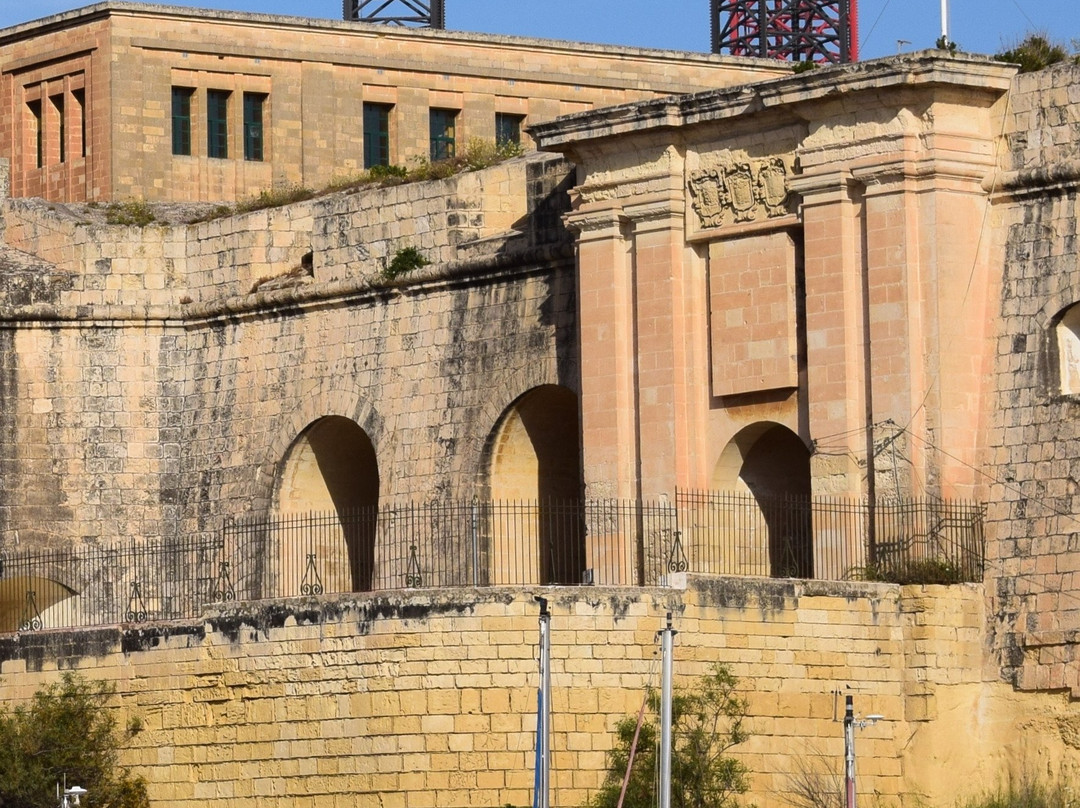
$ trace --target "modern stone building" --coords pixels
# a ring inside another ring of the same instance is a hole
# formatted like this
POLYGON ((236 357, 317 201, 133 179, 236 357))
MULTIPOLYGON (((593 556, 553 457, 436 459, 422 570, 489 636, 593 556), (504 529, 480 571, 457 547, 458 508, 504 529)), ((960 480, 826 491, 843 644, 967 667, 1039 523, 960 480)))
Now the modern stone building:
POLYGON ((576 80, 562 72, 569 46, 249 16, 187 13, 112 2, 0 34, 3 80, 15 98, 4 132, 41 118, 43 168, 25 131, 8 139, 12 194, 3 201, 0 300, 0 547, 0 698, 20 699, 68 667, 118 682, 121 709, 145 716, 148 729, 128 758, 150 778, 153 798, 172 805, 372 805, 432 808, 527 803, 532 778, 535 594, 551 598, 556 646, 555 784, 561 804, 581 804, 598 785, 617 719, 638 708, 660 619, 670 611, 679 622, 679 670, 691 676, 722 660, 745 682, 754 737, 744 751, 758 805, 784 804, 799 760, 839 761, 842 693, 886 719, 859 737, 861 788, 904 803, 953 801, 1006 771, 1077 772, 1080 567, 1076 539, 1078 302, 1075 124, 1067 110, 1080 98, 1080 68, 1067 66, 1024 77, 983 57, 929 52, 787 76, 708 57, 596 49, 576 80), (365 138, 340 123, 364 120, 364 104, 394 104, 388 142, 392 161, 431 152, 431 110, 458 110, 461 135, 493 136, 497 113, 521 115, 538 153, 434 182, 343 191, 290 206, 198 222, 113 226, 81 199, 228 200, 281 180, 314 184, 363 165, 365 138), (959 565, 967 583, 929 587, 867 580, 876 563, 902 558, 959 565), (87 131, 86 194, 59 180, 45 202, 44 177, 75 169, 79 138, 48 116, 93 102, 106 111, 87 131), (290 61, 238 41, 301 33, 326 62, 290 61), (263 97, 263 160, 241 160, 244 93, 263 97), (170 103, 176 89, 189 88, 192 155, 176 155, 170 103), (205 103, 226 90, 226 157, 210 157, 205 103), (101 72, 137 62, 148 77, 139 93, 119 74, 95 92, 101 72), (432 263, 401 275, 387 271, 408 247, 432 263), (509 76, 507 48, 545 65, 509 76), (168 19, 178 41, 136 33, 168 19), (83 51, 96 25, 104 67, 83 51), (32 50, 31 38, 57 37, 50 57, 32 50), (350 61, 347 43, 361 41, 375 54, 350 61), (664 98, 715 76, 717 88, 664 98), (492 50, 486 69, 451 71, 492 50), (530 74, 547 78, 509 101, 530 74), (627 71, 601 82, 603 62, 627 71), (293 544, 283 526, 311 534, 293 544))
POLYGON ((523 127, 564 114, 629 101, 742 83, 786 72, 768 61, 665 52, 264 15, 221 12, 123 2, 105 2, 0 31, 0 91, 6 100, 0 107, 0 149, 11 161, 13 194, 62 201, 104 201, 120 199, 223 201, 252 195, 273 185, 322 186, 375 165, 450 155, 473 138, 529 141, 523 127))

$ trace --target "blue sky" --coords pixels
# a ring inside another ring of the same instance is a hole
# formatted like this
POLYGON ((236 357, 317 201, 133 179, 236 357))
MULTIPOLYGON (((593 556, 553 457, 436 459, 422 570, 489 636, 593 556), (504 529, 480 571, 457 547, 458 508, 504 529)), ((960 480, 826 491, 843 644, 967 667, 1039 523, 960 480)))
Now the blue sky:
MULTIPOLYGON (((709 50, 709 0, 446 0, 447 28, 461 30, 698 51, 709 50)), ((1018 40, 1029 30, 1043 30, 1067 44, 1080 36, 1080 0, 950 0, 950 36, 967 52, 993 53, 1018 40)), ((864 58, 894 54, 900 48, 907 50, 931 47, 941 32, 941 0, 860 0, 860 36, 864 58)), ((342 0, 171 0, 173 5, 336 18, 341 16, 342 0)), ((89 0, 0 0, 0 28, 89 4, 89 0)))

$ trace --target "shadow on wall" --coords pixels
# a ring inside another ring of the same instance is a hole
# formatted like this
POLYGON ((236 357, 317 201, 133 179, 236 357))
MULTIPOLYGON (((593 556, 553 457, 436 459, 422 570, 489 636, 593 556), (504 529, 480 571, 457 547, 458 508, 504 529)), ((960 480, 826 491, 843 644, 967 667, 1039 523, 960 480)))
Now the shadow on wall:
POLYGON ((351 419, 341 416, 327 416, 314 422, 305 429, 289 449, 282 463, 276 497, 276 512, 280 515, 326 512, 338 514, 338 530, 328 532, 321 542, 329 546, 313 548, 321 557, 332 558, 340 552, 343 540, 348 558, 348 569, 331 570, 323 584, 325 591, 368 591, 372 589, 375 564, 376 527, 380 483, 377 459, 373 445, 366 432, 351 419), (338 580, 347 574, 348 580, 338 580))
POLYGON ((543 385, 530 390, 512 403, 502 414, 489 438, 487 449, 488 497, 493 500, 540 504, 534 518, 530 519, 532 536, 512 536, 506 529, 493 531, 490 544, 493 580, 520 578, 521 571, 528 571, 528 577, 540 584, 579 584, 585 567, 585 530, 580 509, 573 506, 580 502, 583 482, 581 463, 578 400, 574 392, 558 385, 543 385))
POLYGON ((713 487, 719 490, 742 490, 750 492, 755 498, 767 528, 770 574, 774 577, 814 578, 813 529, 812 516, 809 504, 811 493, 810 452, 799 436, 783 425, 767 422, 761 422, 744 428, 734 436, 720 456, 713 474, 713 487), (797 502, 805 502, 807 507, 791 507, 797 502))

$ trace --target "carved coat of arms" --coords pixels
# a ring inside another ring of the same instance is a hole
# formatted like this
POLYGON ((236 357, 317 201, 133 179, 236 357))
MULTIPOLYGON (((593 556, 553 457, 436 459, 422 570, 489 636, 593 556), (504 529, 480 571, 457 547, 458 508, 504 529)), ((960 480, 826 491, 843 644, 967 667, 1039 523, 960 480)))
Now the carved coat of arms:
POLYGON ((736 223, 755 221, 762 216, 769 218, 784 215, 787 211, 788 190, 787 185, 788 170, 782 158, 776 157, 764 161, 732 163, 691 173, 688 183, 694 209, 698 214, 702 227, 709 228, 721 226, 729 221, 736 223))

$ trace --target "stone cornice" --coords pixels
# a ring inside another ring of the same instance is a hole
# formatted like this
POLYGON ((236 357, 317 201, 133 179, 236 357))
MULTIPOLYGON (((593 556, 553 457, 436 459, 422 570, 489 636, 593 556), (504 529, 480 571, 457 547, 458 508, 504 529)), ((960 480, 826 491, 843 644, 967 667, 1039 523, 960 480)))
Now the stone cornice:
POLYGON ((3 308, 0 312, 0 330, 47 324, 52 327, 121 327, 126 324, 151 325, 175 328, 199 328, 220 320, 259 319, 345 305, 355 305, 359 301, 414 294, 426 294, 437 289, 472 283, 528 276, 547 271, 572 268, 574 252, 570 243, 560 243, 517 252, 426 267, 403 279, 390 282, 365 278, 307 284, 190 304, 130 305, 33 304, 3 308))
POLYGON ((974 55, 947 56, 938 51, 923 51, 917 53, 827 68, 798 75, 677 97, 650 100, 573 114, 528 128, 541 150, 568 151, 575 144, 623 134, 686 126, 772 112, 799 121, 814 118, 814 107, 826 101, 862 93, 926 91, 935 88, 948 87, 995 96, 1004 94, 1010 87, 1017 68, 974 55))
POLYGON ((1080 159, 1073 159, 1017 170, 992 173, 983 180, 983 189, 994 193, 995 200, 1004 200, 1044 194, 1050 192, 1072 189, 1080 185, 1080 159))
POLYGON ((205 9, 121 0, 104 0, 81 8, 47 16, 0 30, 0 46, 38 36, 48 31, 69 28, 114 16, 124 16, 168 20, 188 20, 205 23, 217 22, 319 31, 388 40, 427 40, 464 43, 473 46, 495 46, 508 49, 542 50, 551 54, 562 54, 570 61, 584 53, 590 56, 610 56, 614 61, 628 57, 661 63, 680 62, 689 64, 710 65, 737 73, 746 73, 751 76, 779 70, 775 60, 725 56, 705 53, 566 41, 541 38, 381 25, 346 20, 263 13, 205 9))

